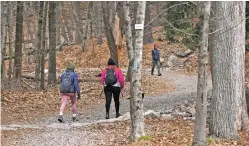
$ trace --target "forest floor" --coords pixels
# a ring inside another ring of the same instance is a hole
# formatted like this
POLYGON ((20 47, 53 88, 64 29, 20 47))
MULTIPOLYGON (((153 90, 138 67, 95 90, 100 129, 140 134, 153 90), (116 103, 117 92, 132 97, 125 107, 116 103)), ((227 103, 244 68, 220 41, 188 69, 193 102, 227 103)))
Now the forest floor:
MULTIPOLYGON (((85 145, 167 145, 171 146, 186 145, 191 145, 193 134, 194 121, 189 120, 185 120, 181 118, 167 119, 153 118, 145 119, 145 129, 147 136, 135 143, 129 143, 130 125, 130 120, 111 123, 93 124, 89 126, 77 127, 72 127, 71 115, 70 102, 65 110, 65 124, 61 124, 57 122, 57 117, 61 103, 59 94, 58 87, 46 87, 46 90, 40 91, 32 89, 38 85, 33 80, 23 79, 21 87, 8 90, 8 84, 3 82, 5 88, 1 94, 1 145, 85 145)), ((59 74, 65 69, 64 62, 71 59, 76 65, 76 71, 80 78, 89 80, 90 81, 80 83, 82 98, 78 102, 79 123, 90 123, 104 119, 104 106, 105 100, 99 80, 96 76, 106 65, 109 54, 108 47, 106 41, 100 46, 96 45, 96 39, 88 41, 88 48, 86 52, 82 52, 80 45, 64 46, 61 52, 57 52, 57 70, 59 74)), ((144 104, 144 111, 150 110, 161 111, 171 108, 188 100, 194 100, 196 95, 197 73, 196 75, 197 61, 196 53, 183 67, 162 69, 163 76, 159 77, 150 75, 151 58, 151 51, 153 44, 144 45, 143 52, 142 88, 145 93, 144 104)), ((249 134, 241 132, 239 140, 223 141, 208 137, 208 141, 209 145, 239 145, 244 146, 249 145, 249 134)), ((172 54, 184 49, 183 45, 174 44, 170 44, 166 41, 156 41, 160 49, 162 58, 166 59, 172 54)), ((126 114, 129 110, 129 100, 127 100, 129 93, 129 82, 126 86, 121 97, 121 104, 120 111, 122 115, 126 114)), ((23 73, 33 75, 35 66, 34 57, 26 57, 23 61, 23 73)), ((126 70, 128 62, 125 48, 121 52, 120 67, 126 70)), ((249 75, 249 53, 246 53, 246 81, 248 81, 249 75)), ((111 117, 114 117, 114 105, 112 100, 111 111, 112 109, 111 117)), ((154 35, 155 40, 159 37, 158 33, 154 35)), ((156 30, 160 28, 153 28, 156 30)))

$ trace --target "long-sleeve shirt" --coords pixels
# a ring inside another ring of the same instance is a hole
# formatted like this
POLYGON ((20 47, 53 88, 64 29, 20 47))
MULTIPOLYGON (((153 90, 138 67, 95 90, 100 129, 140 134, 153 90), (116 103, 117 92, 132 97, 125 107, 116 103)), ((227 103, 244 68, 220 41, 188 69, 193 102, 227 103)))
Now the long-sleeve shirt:
MULTIPOLYGON (((117 83, 112 86, 121 87, 121 90, 124 86, 124 77, 122 72, 121 69, 111 65, 107 67, 110 68, 114 68, 115 74, 117 79, 117 83)), ((106 71, 107 73, 106 69, 103 69, 101 75, 101 81, 102 85, 106 86, 105 83, 106 71)))
POLYGON ((153 61, 159 61, 160 59, 160 53, 158 49, 153 49, 152 52, 152 57, 153 61))

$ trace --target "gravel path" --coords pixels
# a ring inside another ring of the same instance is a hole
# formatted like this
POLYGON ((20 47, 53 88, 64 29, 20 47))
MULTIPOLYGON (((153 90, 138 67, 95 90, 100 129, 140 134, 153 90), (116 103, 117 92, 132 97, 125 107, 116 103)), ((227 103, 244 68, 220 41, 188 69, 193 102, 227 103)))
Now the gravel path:
MULTIPOLYGON (((15 143, 11 145, 77 145, 94 145, 94 140, 99 140, 100 142, 102 137, 103 138, 106 136, 86 131, 81 128, 72 128, 70 125, 72 124, 71 115, 64 116, 66 123, 63 128, 57 121, 57 114, 56 117, 51 117, 36 124, 42 127, 46 127, 48 125, 52 125, 48 128, 37 129, 39 134, 33 135, 29 138, 30 134, 22 138, 21 143, 15 144, 15 143), (60 127, 60 129, 57 128, 60 127)), ((197 84, 197 75, 187 75, 179 73, 166 69, 162 71, 162 76, 158 76, 154 75, 156 79, 157 77, 163 80, 172 82, 176 87, 175 91, 165 94, 158 96, 145 96, 144 101, 144 111, 150 110, 159 111, 164 111, 184 102, 187 100, 194 100, 196 96, 197 84)), ((105 108, 104 103, 102 104, 96 105, 91 109, 87 111, 79 111, 79 123, 88 123, 104 119, 105 113, 105 108)), ((121 116, 129 111, 129 100, 124 99, 120 101, 120 110, 121 116)), ((112 101, 110 112, 110 117, 113 118, 115 117, 115 113, 114 102, 112 101)), ((150 74, 150 69, 143 70, 146 74, 150 74)), ((211 81, 209 79, 208 85, 211 89, 211 81)))

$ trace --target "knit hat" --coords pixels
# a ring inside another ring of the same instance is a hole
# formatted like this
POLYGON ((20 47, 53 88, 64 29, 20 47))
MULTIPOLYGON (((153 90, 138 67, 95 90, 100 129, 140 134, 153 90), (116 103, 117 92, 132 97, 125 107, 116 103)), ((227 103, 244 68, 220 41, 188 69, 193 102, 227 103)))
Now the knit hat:
POLYGON ((75 69, 75 65, 70 61, 68 61, 66 62, 67 70, 74 70, 75 69))
POLYGON ((115 65, 115 62, 110 58, 108 61, 108 65, 115 65))
POLYGON ((154 44, 154 48, 157 48, 159 46, 156 44, 154 44))

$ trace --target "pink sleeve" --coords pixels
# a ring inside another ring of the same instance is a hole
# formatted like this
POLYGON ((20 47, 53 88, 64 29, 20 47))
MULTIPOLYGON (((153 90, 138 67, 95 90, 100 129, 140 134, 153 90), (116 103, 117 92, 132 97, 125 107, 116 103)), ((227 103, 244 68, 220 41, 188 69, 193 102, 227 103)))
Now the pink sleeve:
POLYGON ((104 69, 101 74, 101 84, 104 85, 104 81, 106 73, 104 69))
POLYGON ((121 69, 118 71, 118 78, 121 86, 121 90, 124 86, 124 77, 122 72, 121 69))

